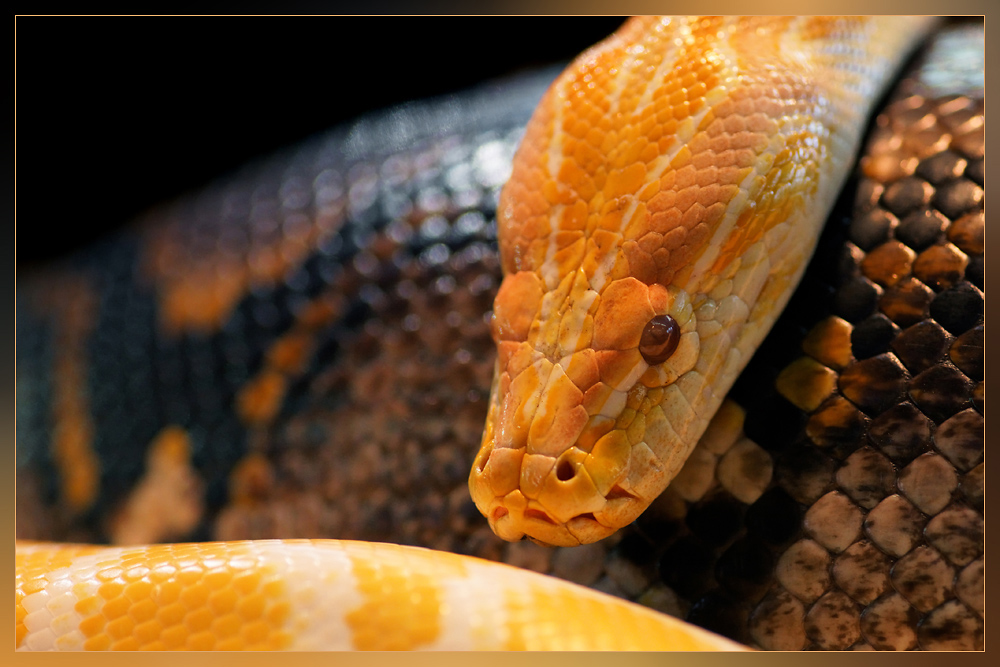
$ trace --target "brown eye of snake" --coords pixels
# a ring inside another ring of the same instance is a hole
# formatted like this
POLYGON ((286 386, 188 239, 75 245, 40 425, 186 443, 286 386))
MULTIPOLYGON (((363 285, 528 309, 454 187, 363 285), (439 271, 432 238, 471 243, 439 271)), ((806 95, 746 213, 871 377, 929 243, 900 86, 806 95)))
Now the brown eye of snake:
POLYGON ((640 341, 639 350, 646 362, 651 365, 660 364, 670 357, 677 348, 680 337, 680 326, 670 315, 660 315, 650 320, 645 326, 640 341))

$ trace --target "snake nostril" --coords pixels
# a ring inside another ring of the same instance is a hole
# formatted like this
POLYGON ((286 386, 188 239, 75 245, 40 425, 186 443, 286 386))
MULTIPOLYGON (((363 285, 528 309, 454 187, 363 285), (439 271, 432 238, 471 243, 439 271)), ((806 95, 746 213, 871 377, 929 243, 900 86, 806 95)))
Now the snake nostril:
POLYGON ((567 481, 572 479, 575 475, 575 471, 571 463, 564 460, 557 465, 556 472, 557 479, 561 481, 567 481))
POLYGON ((508 515, 509 511, 504 507, 497 507, 493 512, 493 520, 497 521, 508 515))

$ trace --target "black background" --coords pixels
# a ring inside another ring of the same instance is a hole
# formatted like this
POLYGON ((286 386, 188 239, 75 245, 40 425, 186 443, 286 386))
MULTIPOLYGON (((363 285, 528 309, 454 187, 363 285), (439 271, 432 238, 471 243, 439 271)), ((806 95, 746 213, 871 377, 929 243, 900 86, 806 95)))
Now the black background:
POLYGON ((624 19, 616 17, 20 17, 16 18, 16 129, 17 265, 20 270, 60 256, 118 228, 154 204, 199 187, 246 161, 299 141, 370 110, 457 91, 497 77, 570 58, 613 31, 624 19))

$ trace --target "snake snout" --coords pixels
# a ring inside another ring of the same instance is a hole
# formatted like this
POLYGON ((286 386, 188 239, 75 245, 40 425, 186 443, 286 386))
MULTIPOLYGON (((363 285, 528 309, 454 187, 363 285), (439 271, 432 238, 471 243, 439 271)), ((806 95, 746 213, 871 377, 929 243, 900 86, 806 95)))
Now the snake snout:
POLYGON ((629 522, 644 508, 646 503, 629 490, 625 468, 609 465, 574 446, 558 457, 528 453, 527 449, 491 445, 485 446, 476 460, 469 480, 473 498, 497 535, 508 541, 529 539, 543 545, 574 546, 602 539, 629 522))

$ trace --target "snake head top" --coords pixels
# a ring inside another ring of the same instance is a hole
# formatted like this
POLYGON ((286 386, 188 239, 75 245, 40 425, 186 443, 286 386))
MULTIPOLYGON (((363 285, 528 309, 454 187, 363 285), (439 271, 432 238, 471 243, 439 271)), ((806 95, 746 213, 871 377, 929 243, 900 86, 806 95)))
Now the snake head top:
POLYGON ((845 176, 871 102, 921 31, 921 19, 738 18, 649 19, 631 20, 614 35, 579 57, 550 88, 530 121, 497 210, 504 278, 495 302, 492 328, 499 353, 485 433, 469 479, 472 497, 498 536, 564 546, 596 541, 633 521, 676 475, 732 383, 785 305, 813 250, 821 226, 845 176))

